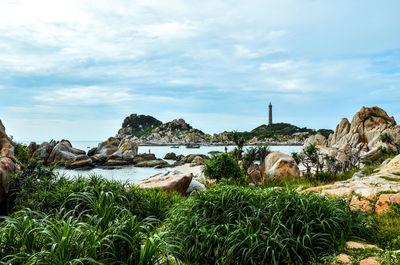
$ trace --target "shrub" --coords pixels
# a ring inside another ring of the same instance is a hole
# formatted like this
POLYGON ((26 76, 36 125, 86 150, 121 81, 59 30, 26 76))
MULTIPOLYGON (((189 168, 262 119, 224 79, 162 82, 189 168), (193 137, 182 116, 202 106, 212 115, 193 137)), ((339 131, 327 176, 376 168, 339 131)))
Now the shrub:
POLYGON ((185 201, 175 205, 162 230, 166 232, 165 239, 167 246, 168 252, 184 263, 191 264, 304 264, 315 258, 328 254, 332 254, 335 249, 342 246, 351 236, 367 234, 369 230, 364 226, 365 216, 362 212, 352 212, 346 202, 338 198, 330 199, 314 194, 301 194, 289 189, 253 189, 235 186, 218 186, 212 190, 196 193, 185 201))
POLYGON ((399 212, 390 211, 380 215, 374 215, 374 219, 376 227, 375 233, 373 237, 375 241, 380 247, 389 249, 394 250, 398 250, 400 247, 400 216, 399 212))
POLYGON ((244 178, 244 173, 240 167, 237 161, 230 155, 225 153, 221 153, 214 156, 205 163, 203 169, 203 173, 208 177, 212 179, 222 180, 224 178, 238 182, 242 182, 244 178))
POLYGON ((20 143, 16 143, 14 152, 15 156, 18 160, 22 162, 26 162, 29 158, 30 156, 30 152, 29 148, 25 145, 20 143))

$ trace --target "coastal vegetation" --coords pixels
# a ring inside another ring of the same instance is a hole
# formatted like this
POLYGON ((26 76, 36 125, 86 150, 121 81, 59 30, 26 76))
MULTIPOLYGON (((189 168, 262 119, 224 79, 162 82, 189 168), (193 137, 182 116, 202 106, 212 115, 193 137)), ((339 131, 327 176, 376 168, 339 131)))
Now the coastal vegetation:
MULTIPOLYGON (((315 194, 301 194, 293 188, 300 187, 294 183, 269 181, 259 187, 249 187, 244 181, 244 170, 233 156, 223 153, 214 156, 206 162, 205 170, 209 169, 214 178, 221 180, 219 184, 205 191, 195 192, 188 197, 155 189, 145 190, 120 182, 107 180, 99 176, 69 178, 54 175, 54 168, 44 166, 42 161, 32 159, 23 164, 23 170, 12 178, 13 196, 10 216, 3 219, 0 225, 0 264, 185 264, 324 264, 323 260, 330 261, 336 252, 342 250, 347 240, 365 240, 387 249, 398 249, 400 234, 400 216, 395 212, 385 215, 378 216, 352 210, 346 200, 339 198, 328 198, 315 194)), ((264 146, 244 154, 254 159, 268 149, 264 146)), ((298 178, 312 184, 314 176, 298 178)), ((24 152, 17 152, 18 156, 24 156, 24 152)))

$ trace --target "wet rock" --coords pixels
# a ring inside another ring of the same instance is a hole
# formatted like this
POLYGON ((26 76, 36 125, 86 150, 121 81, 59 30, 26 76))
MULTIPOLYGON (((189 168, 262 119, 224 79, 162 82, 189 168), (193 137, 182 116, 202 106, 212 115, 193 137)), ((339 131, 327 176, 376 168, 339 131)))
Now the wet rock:
POLYGON ((137 167, 155 167, 160 168, 165 167, 169 167, 170 165, 167 161, 163 160, 156 160, 152 161, 143 161, 136 164, 134 165, 137 167))
POLYGON ((164 158, 164 159, 171 160, 177 160, 177 157, 175 153, 171 152, 169 153, 167 153, 164 158))
POLYGON ((68 168, 73 168, 71 169, 80 168, 90 168, 94 166, 92 159, 89 156, 85 155, 79 155, 77 156, 71 160, 66 162, 65 165, 68 168))
POLYGON ((96 154, 97 148, 95 147, 96 148, 91 148, 87 153, 88 156, 94 156, 96 154))
POLYGON ((101 164, 106 162, 108 158, 108 156, 100 154, 96 154, 92 156, 91 155, 92 162, 96 164, 101 164))

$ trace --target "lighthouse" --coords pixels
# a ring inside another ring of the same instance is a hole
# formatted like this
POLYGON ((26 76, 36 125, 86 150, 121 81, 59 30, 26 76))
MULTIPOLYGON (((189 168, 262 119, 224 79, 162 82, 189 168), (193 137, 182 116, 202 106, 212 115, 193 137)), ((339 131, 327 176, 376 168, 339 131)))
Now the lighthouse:
POLYGON ((268 108, 269 110, 269 120, 268 125, 272 125, 273 122, 272 117, 272 105, 270 101, 268 108))

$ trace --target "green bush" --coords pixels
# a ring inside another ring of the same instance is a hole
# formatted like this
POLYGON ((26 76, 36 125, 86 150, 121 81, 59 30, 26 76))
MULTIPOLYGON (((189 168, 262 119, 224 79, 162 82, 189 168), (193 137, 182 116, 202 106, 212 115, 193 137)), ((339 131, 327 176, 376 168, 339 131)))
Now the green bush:
POLYGON ((374 219, 376 227, 375 226, 376 230, 374 236, 372 237, 379 246, 387 249, 396 250, 400 249, 400 215, 398 210, 397 212, 391 211, 380 215, 374 215, 374 219))
POLYGON ((225 153, 215 155, 205 163, 203 169, 203 173, 209 178, 218 180, 227 179, 232 180, 236 182, 242 182, 244 179, 244 173, 240 167, 237 161, 230 155, 225 153))
POLYGON ((305 264, 311 260, 333 252, 344 244, 346 240, 355 235, 365 235, 370 231, 365 225, 366 216, 360 212, 352 212, 346 202, 338 198, 330 199, 314 194, 301 194, 289 189, 253 189, 235 186, 218 186, 211 190, 197 193, 175 206, 163 227, 168 252, 184 263, 191 264, 305 264))
POLYGON ((22 162, 26 162, 30 157, 30 152, 29 148, 25 145, 20 143, 16 143, 14 152, 15 156, 18 160, 22 162))

